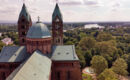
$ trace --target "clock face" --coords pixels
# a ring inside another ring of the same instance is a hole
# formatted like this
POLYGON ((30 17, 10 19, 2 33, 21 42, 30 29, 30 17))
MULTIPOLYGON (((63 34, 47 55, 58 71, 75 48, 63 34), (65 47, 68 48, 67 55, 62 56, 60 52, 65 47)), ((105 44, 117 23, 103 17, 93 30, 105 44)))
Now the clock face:
POLYGON ((56 29, 59 29, 61 27, 58 25, 56 25, 56 29))
POLYGON ((59 22, 59 19, 57 17, 56 22, 59 22))

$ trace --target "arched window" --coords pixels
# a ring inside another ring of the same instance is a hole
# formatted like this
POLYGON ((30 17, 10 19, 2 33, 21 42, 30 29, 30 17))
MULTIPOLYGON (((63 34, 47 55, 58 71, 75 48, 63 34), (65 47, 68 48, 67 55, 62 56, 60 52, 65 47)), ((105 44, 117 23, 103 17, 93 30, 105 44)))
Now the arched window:
POLYGON ((56 41, 56 43, 60 43, 60 38, 57 38, 56 41))
POLYGON ((22 19, 23 24, 25 21, 25 19, 22 19))
POLYGON ((25 41, 25 39, 22 39, 23 44, 25 41))
POLYGON ((21 29, 25 29, 25 26, 24 25, 20 26, 23 28, 21 29))
POLYGON ((60 80, 60 72, 58 70, 57 75, 57 80, 60 80))
POLYGON ((70 80, 70 71, 68 71, 67 74, 67 80, 70 80))
POLYGON ((22 35, 26 35, 26 33, 24 32, 22 32, 22 35))
POLYGON ((5 72, 0 73, 2 74, 2 80, 5 80, 6 79, 6 75, 5 72))

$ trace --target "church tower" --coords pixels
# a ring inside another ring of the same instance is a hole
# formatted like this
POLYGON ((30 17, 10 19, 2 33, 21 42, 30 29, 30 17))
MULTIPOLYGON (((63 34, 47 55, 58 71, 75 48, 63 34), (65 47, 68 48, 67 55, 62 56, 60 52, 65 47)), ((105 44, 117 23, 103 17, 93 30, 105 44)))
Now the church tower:
POLYGON ((53 44, 56 45, 62 45, 63 43, 63 24, 62 15, 59 8, 58 4, 56 4, 52 17, 52 30, 53 44))
POLYGON ((26 4, 23 4, 22 9, 19 16, 18 23, 18 27, 19 41, 19 45, 22 46, 26 45, 26 35, 28 31, 29 27, 33 26, 32 25, 32 22, 31 17, 28 11, 27 10, 26 6, 24 5, 26 4))

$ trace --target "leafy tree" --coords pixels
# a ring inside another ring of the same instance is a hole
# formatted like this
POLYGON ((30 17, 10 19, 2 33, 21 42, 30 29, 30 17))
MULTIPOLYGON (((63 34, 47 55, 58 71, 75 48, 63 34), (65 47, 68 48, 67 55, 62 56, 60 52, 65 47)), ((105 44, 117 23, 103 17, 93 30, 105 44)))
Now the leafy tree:
POLYGON ((126 61, 128 65, 128 69, 127 70, 129 73, 130 75, 130 52, 129 54, 125 54, 120 57, 122 58, 126 61))
POLYGON ((5 45, 1 40, 0 43, 0 53, 2 49, 4 45, 5 47, 5 45))
POLYGON ((75 44, 71 41, 68 41, 64 44, 67 45, 72 45, 75 44))
POLYGON ((104 57, 100 56, 96 55, 98 56, 94 56, 91 61, 91 67, 93 68, 97 75, 98 75, 103 72, 107 67, 108 69, 108 64, 104 57))
POLYGON ((108 33, 101 33, 97 36, 96 40, 97 38, 97 41, 106 41, 113 40, 114 39, 112 35, 108 33))
POLYGON ((127 69, 127 64, 123 58, 118 58, 113 64, 112 69, 114 72, 120 75, 125 76, 128 74, 127 69))
POLYGON ((86 65, 89 66, 90 66, 90 62, 92 58, 92 55, 91 50, 87 50, 84 54, 85 59, 86 61, 86 65))
POLYGON ((87 37, 85 37, 81 39, 79 43, 79 46, 84 50, 90 49, 94 47, 96 42, 93 38, 87 37))
POLYGON ((116 60, 117 57, 119 57, 117 49, 114 43, 112 45, 112 41, 104 41, 102 42, 98 42, 95 47, 95 53, 96 55, 100 55, 104 57, 108 62, 109 64, 109 68, 112 64, 112 61, 116 60))
POLYGON ((82 53, 83 53, 80 49, 76 49, 76 52, 79 59, 80 60, 81 68, 84 68, 86 64, 85 58, 84 57, 82 53))
POLYGON ((80 38, 86 37, 87 36, 86 33, 81 32, 80 35, 79 33, 80 38))
POLYGON ((118 80, 118 77, 116 73, 115 73, 110 69, 106 69, 98 76, 98 80, 118 80))

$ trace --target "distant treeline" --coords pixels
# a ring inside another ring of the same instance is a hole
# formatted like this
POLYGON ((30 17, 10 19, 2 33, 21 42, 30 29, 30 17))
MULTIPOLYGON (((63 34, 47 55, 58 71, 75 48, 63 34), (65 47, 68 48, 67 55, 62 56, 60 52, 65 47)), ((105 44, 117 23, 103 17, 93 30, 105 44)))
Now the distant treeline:
MULTIPOLYGON (((96 24, 107 27, 112 26, 114 27, 115 26, 130 27, 130 22, 74 22, 76 23, 72 22, 73 23, 69 22, 71 23, 64 23, 64 30, 68 30, 79 27, 82 27, 87 24, 96 24)), ((17 24, 0 24, 0 32, 8 32, 12 31, 17 32, 17 24)), ((52 23, 45 23, 48 27, 51 31, 51 29, 52 25, 50 24, 52 23)))
POLYGON ((0 28, 0 32, 13 32, 11 31, 16 32, 17 32, 17 25, 1 25, 0 28))

